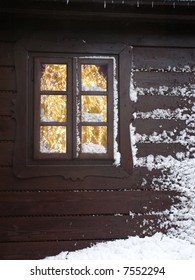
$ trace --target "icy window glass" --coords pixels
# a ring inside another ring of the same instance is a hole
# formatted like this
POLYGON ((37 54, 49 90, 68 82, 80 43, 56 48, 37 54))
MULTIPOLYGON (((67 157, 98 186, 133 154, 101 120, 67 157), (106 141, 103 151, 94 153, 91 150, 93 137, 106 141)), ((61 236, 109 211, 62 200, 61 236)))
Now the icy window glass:
POLYGON ((81 132, 82 134, 82 153, 106 153, 107 151, 107 127, 105 126, 82 126, 81 132))
POLYGON ((107 96, 103 96, 87 95, 83 95, 81 98, 82 116, 82 121, 87 122, 106 122, 107 120, 107 96))
POLYGON ((67 65, 65 64, 41 64, 41 74, 40 87, 41 91, 66 91, 67 89, 67 65))
POLYGON ((40 152, 43 153, 66 153, 66 126, 41 126, 40 129, 40 152))
POLYGON ((40 114, 41 122, 66 122, 67 118, 67 97, 64 95, 41 95, 41 105, 40 114))
POLYGON ((81 83, 82 91, 107 91, 107 87, 108 73, 107 65, 102 65, 86 64, 82 64, 81 67, 81 83))

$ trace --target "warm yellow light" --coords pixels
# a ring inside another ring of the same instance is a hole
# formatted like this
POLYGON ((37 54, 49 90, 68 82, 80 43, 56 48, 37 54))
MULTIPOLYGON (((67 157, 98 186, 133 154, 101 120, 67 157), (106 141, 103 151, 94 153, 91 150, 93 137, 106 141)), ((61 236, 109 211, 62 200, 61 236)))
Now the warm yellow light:
POLYGON ((82 129, 82 144, 88 144, 92 143, 93 144, 97 144, 106 148, 107 148, 107 127, 105 126, 83 126, 82 129))
POLYGON ((90 90, 94 90, 94 89, 102 91, 106 91, 107 89, 107 78, 103 72, 101 72, 100 67, 101 66, 86 64, 88 65, 82 65, 81 68, 82 86, 82 90, 86 90, 84 89, 90 90))
MULTIPOLYGON (((82 115, 82 121, 86 121, 85 114, 85 113, 89 113, 93 118, 93 116, 95 113, 97 118, 99 116, 98 121, 105 122, 107 121, 107 98, 106 96, 98 95, 83 95, 81 99, 82 115)), ((93 121, 97 121, 95 117, 93 121)))
POLYGON ((67 99, 66 95, 41 95, 41 121, 44 122, 66 122, 67 118, 67 99))
POLYGON ((65 64, 44 64, 42 65, 43 69, 41 75, 41 91, 66 91, 67 83, 67 65, 65 64))
MULTIPOLYGON (((52 121, 63 122, 67 121, 66 95, 52 95, 52 91, 66 91, 67 81, 67 66, 59 64, 45 64, 41 76, 41 80, 40 91, 51 91, 51 94, 47 95, 41 95, 40 106, 41 104, 41 121, 44 122, 52 121)), ((47 149, 49 152, 66 153, 66 126, 43 126, 40 128, 41 145, 44 144, 46 153, 47 149)), ((89 88, 92 87, 94 91, 107 91, 107 79, 104 74, 100 71, 100 67, 96 65, 82 65, 81 73, 82 79, 82 86, 89 88)), ((85 112, 92 114, 99 114, 102 118, 101 122, 107 122, 107 97, 102 95, 83 95, 81 99, 82 113, 85 112)), ((107 126, 103 126, 82 126, 81 139, 82 137, 82 144, 97 144, 107 148, 107 126)), ((44 149, 39 148, 42 153, 44 149)), ((85 88, 81 89, 85 91, 85 88)), ((84 118, 82 121, 86 121, 84 118)))
POLYGON ((66 126, 41 126, 40 129, 40 151, 43 153, 66 153, 66 126))

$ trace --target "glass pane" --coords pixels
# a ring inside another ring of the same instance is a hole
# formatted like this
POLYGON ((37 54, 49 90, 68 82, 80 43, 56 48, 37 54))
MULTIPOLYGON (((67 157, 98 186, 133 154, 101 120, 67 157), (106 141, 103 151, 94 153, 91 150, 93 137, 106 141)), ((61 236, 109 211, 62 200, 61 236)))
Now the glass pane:
POLYGON ((59 64, 42 64, 41 67, 41 88, 40 86, 41 91, 66 91, 67 87, 67 65, 59 64))
POLYGON ((107 97, 105 96, 99 96, 87 95, 81 97, 82 109, 82 121, 89 122, 106 122, 107 120, 107 97))
POLYGON ((42 122, 66 122, 67 118, 67 97, 63 95, 41 95, 41 108, 40 117, 42 122))
POLYGON ((81 65, 81 77, 82 91, 107 91, 107 75, 108 77, 107 70, 107 65, 92 65, 85 64, 81 65))
POLYGON ((82 132, 81 130, 82 138, 82 153, 106 153, 107 151, 107 127, 105 126, 82 126, 82 132))
POLYGON ((40 129, 40 152, 43 153, 66 153, 66 127, 64 126, 41 126, 40 129))

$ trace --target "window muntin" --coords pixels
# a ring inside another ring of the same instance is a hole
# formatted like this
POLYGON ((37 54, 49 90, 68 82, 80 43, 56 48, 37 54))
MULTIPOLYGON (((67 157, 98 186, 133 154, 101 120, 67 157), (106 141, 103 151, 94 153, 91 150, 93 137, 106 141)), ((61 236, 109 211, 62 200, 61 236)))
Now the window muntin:
MULTIPOLYGON (((68 41, 61 42, 60 44, 37 41, 33 39, 33 41, 26 40, 22 40, 16 43, 15 52, 17 87, 18 91, 15 108, 15 117, 17 124, 16 139, 14 147, 14 156, 13 160, 14 174, 19 178, 29 178, 49 176, 61 176, 67 179, 74 180, 92 176, 102 177, 123 178, 129 176, 133 168, 132 155, 129 134, 129 126, 131 119, 131 103, 129 97, 129 89, 131 68, 132 48, 123 44, 103 44, 91 46, 87 44, 81 44, 79 40, 74 46, 68 41), (77 79, 73 81, 76 65, 79 70, 80 64, 87 65, 107 65, 107 86, 106 91, 83 91, 81 87, 81 71, 77 71, 77 79), (81 138, 81 130, 82 126, 107 126, 107 153, 103 154, 98 154, 82 153, 81 138), (62 95, 66 96, 67 105, 66 122, 49 122, 41 122, 41 95, 62 95), (103 122, 86 122, 81 119, 82 112, 81 107, 81 95, 102 95, 107 97, 107 119, 103 122), (67 74, 65 90, 40 90, 41 68, 41 64, 54 64, 67 65, 67 74), (66 128, 66 149, 58 153, 40 153, 40 130, 42 126, 59 127, 66 128), (79 135, 80 142, 75 138, 73 139, 72 135, 79 135), (70 56, 70 49, 75 53, 70 56), (83 56, 76 54, 79 50, 83 56), (97 48, 101 54, 97 56, 97 48), (73 63, 77 59, 77 64, 73 63), (21 103, 23 107, 21 111, 21 103), (85 52, 87 56, 83 55, 85 52)), ((80 188, 86 188, 81 183, 80 188)), ((98 185, 94 182, 94 187, 98 185)))
POLYGON ((92 158, 95 159, 113 159, 113 114, 113 58, 108 58, 104 59, 78 58, 73 57, 69 58, 55 58, 49 57, 47 62, 47 58, 35 58, 36 64, 35 70, 38 70, 39 76, 35 71, 35 91, 34 95, 35 101, 35 112, 39 112, 40 119, 35 116, 34 121, 35 125, 34 152, 35 159, 62 159, 62 158, 71 160, 92 158))

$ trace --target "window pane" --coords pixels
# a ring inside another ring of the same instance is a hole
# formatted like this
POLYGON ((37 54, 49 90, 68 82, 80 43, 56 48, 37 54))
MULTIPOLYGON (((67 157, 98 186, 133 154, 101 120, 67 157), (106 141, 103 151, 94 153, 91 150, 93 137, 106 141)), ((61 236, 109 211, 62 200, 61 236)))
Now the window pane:
POLYGON ((40 152, 43 153, 66 153, 66 127, 64 126, 41 126, 40 129, 40 152))
POLYGON ((82 126, 81 135, 82 133, 82 153, 106 153, 107 151, 107 127, 105 126, 82 126))
POLYGON ((67 87, 67 65, 57 64, 41 64, 41 87, 41 91, 66 91, 67 87))
POLYGON ((81 77, 82 91, 107 91, 107 65, 92 65, 84 64, 82 65, 81 66, 81 77))
POLYGON ((67 118, 67 97, 63 95, 41 95, 41 108, 40 117, 42 122, 66 122, 67 118))
POLYGON ((86 95, 81 97, 82 109, 82 121, 89 122, 106 122, 107 120, 107 97, 105 96, 100 96, 86 95))

